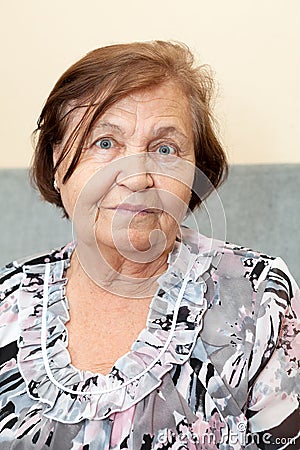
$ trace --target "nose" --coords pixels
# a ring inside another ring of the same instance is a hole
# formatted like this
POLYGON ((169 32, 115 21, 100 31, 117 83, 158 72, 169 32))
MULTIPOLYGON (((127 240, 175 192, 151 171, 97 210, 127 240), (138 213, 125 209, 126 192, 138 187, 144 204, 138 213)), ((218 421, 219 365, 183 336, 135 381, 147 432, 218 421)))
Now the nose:
POLYGON ((115 180, 117 185, 121 186, 125 186, 132 191, 137 191, 149 188, 154 186, 153 173, 149 171, 150 167, 150 163, 149 158, 146 152, 144 153, 127 156, 119 160, 120 164, 120 170, 115 180))

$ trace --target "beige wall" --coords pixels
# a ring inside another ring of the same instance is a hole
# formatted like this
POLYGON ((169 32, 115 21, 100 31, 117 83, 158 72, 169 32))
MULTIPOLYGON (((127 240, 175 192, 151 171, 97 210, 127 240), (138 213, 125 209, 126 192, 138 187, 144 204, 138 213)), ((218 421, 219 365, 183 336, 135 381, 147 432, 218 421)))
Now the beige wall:
POLYGON ((1 152, 0 167, 23 167, 28 165, 32 154, 30 135, 45 99, 56 80, 65 69, 89 50, 106 44, 136 40, 167 39, 181 40, 188 44, 202 62, 209 63, 214 69, 219 85, 219 91, 216 109, 221 135, 232 163, 300 163, 299 138, 298 126, 300 113, 299 71, 300 0, 288 0, 121 0, 31 0, 12 2, 2 0, 0 6, 0 40, 1 44, 0 99, 1 152))

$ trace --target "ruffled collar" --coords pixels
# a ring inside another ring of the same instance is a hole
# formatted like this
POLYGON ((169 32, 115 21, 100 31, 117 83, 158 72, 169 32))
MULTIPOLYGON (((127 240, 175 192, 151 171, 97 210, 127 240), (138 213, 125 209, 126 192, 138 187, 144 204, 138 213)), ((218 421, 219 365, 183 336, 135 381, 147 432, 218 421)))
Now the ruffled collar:
POLYGON ((185 242, 176 242, 173 252, 169 256, 168 269, 158 280, 159 287, 151 303, 146 327, 133 344, 131 351, 118 359, 108 375, 97 374, 87 371, 81 371, 72 366, 67 346, 68 339, 65 324, 69 320, 68 305, 65 293, 66 282, 65 273, 70 264, 70 257, 76 245, 70 244, 58 251, 46 256, 36 264, 23 266, 24 277, 21 285, 19 299, 19 315, 20 331, 18 362, 29 396, 42 404, 46 416, 65 423, 75 423, 85 419, 104 419, 116 412, 128 409, 144 398, 161 384, 163 376, 172 369, 174 365, 182 365, 189 359, 202 325, 202 318, 207 308, 205 297, 206 286, 205 279, 216 255, 214 251, 209 251, 210 242, 206 238, 187 229, 185 242), (47 354, 46 364, 49 368, 51 376, 47 372, 42 351, 41 338, 45 269, 48 264, 50 270, 47 312, 46 316, 47 328, 46 350, 47 354), (168 347, 149 371, 127 386, 123 386, 127 381, 141 373, 145 369, 157 358, 169 337, 177 298, 184 281, 186 285, 177 315, 175 329, 168 347), (199 239, 204 246, 199 254, 199 239), (106 393, 98 392, 116 388, 119 389, 106 393), (52 381, 52 377, 59 386, 52 381))

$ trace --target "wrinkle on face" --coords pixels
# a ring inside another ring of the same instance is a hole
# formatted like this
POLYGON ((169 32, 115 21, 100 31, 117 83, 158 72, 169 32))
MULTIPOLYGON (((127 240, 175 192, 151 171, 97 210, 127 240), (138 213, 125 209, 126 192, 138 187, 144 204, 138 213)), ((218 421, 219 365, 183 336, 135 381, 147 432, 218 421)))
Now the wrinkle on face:
MULTIPOLYGON (((61 181, 76 149, 76 141, 71 152, 58 168, 62 201, 71 218, 79 200, 83 219, 82 228, 86 228, 84 222, 95 225, 95 232, 98 246, 107 246, 111 249, 115 249, 112 234, 113 216, 118 218, 114 223, 117 227, 118 236, 124 231, 125 247, 127 242, 125 238, 129 232, 131 242, 141 249, 148 247, 151 230, 162 230, 168 241, 167 246, 171 247, 175 241, 178 224, 175 217, 171 217, 169 205, 160 203, 170 203, 175 197, 183 204, 188 204, 193 175, 193 170, 195 161, 191 112, 188 99, 177 84, 169 82, 163 85, 130 94, 111 106, 96 122, 83 149, 79 163, 68 181, 63 185, 61 181), (128 225, 128 220, 124 220, 124 216, 115 216, 113 209, 127 201, 155 208, 159 205, 160 211, 147 214, 137 214, 130 223, 129 229, 122 230, 122 224, 128 225), (176 142, 180 148, 178 156, 158 158, 154 150, 156 143, 161 142, 176 142), (117 143, 110 160, 106 158, 112 154, 95 147, 95 141, 106 136, 114 139, 117 143)), ((72 132, 72 127, 76 127, 85 112, 79 108, 74 113, 68 132, 72 132)))

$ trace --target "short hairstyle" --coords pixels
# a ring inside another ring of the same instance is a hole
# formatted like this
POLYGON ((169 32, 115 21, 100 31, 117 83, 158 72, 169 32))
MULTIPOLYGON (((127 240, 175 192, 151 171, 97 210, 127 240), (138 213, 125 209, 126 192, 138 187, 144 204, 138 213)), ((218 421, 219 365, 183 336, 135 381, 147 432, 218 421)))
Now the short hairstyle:
POLYGON ((194 58, 188 47, 182 43, 165 41, 150 41, 111 45, 93 50, 69 68, 58 80, 45 103, 35 131, 36 142, 31 171, 31 178, 45 200, 64 209, 60 195, 53 186, 55 172, 72 147, 76 139, 78 140, 77 148, 63 178, 63 183, 69 179, 78 164, 83 147, 96 120, 113 104, 134 91, 157 86, 167 81, 173 81, 179 85, 190 103, 194 141, 196 165, 206 176, 209 181, 199 197, 199 187, 194 187, 189 205, 191 211, 206 197, 226 179, 228 172, 227 158, 216 134, 211 108, 212 95, 214 91, 213 79, 207 66, 194 66, 194 58), (84 115, 64 146, 55 166, 53 162, 54 147, 62 142, 67 129, 69 113, 82 105, 87 107, 84 115))

